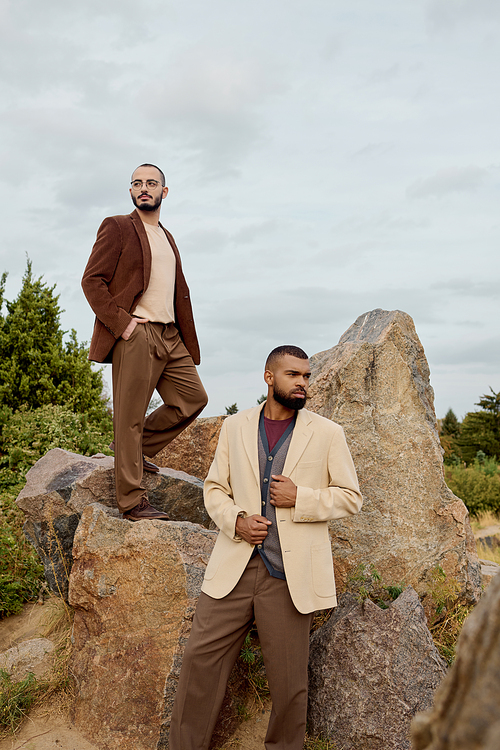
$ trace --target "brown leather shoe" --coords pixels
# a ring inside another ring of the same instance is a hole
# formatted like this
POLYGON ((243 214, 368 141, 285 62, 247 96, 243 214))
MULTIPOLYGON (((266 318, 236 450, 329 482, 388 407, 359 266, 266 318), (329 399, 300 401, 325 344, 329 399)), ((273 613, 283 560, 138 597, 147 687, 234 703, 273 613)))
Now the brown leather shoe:
POLYGON ((123 518, 133 522, 143 520, 164 520, 168 522, 169 518, 167 514, 158 510, 149 504, 146 495, 143 495, 139 504, 131 509, 123 513, 123 518))
MULTIPOLYGON (((157 465, 150 461, 143 455, 143 470, 153 473, 159 473, 160 469, 157 465)), ((115 445, 113 440, 109 445, 109 449, 114 452, 115 445)))
POLYGON ((146 458, 143 454, 143 470, 153 473, 159 473, 160 469, 157 465, 150 461, 146 459, 146 458))

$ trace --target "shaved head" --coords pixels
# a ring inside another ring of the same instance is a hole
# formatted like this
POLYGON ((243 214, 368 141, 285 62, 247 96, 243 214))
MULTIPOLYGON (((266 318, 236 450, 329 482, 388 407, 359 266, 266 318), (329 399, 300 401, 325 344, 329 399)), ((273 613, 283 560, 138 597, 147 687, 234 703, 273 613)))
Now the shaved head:
POLYGON ((299 359, 308 360, 308 355, 299 347, 291 345, 285 345, 274 348, 268 356, 265 366, 265 370, 273 371, 277 363, 283 356, 290 355, 299 359))
POLYGON ((142 167, 151 167, 155 169, 159 172, 160 176, 160 180, 163 187, 166 185, 166 180, 165 175, 161 169, 157 166, 153 164, 147 163, 145 163, 140 165, 133 171, 132 178, 133 180, 133 176, 138 169, 142 167))

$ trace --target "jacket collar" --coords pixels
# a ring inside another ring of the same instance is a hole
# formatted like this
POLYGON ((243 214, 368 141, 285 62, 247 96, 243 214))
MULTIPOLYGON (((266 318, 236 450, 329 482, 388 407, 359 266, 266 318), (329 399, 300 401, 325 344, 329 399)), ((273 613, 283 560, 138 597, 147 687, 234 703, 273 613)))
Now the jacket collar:
MULTIPOLYGON (((303 409, 298 411, 296 424, 292 436, 283 471, 284 475, 289 476, 297 464, 312 436, 313 432, 310 425, 312 421, 309 411, 303 409)), ((253 470, 257 484, 260 482, 259 473, 258 450, 258 427, 260 414, 266 402, 249 410, 246 415, 246 421, 242 424, 241 433, 244 447, 253 470)))

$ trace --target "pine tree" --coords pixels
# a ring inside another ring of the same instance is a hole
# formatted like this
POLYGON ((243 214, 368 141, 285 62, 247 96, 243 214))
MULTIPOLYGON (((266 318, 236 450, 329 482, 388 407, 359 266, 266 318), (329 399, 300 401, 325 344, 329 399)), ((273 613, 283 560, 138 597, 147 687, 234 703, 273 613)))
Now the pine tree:
POLYGON ((500 390, 497 394, 489 387, 492 395, 484 394, 475 405, 483 407, 480 411, 470 412, 466 415, 462 423, 460 437, 456 440, 463 458, 468 463, 476 457, 478 451, 482 451, 486 456, 500 458, 500 390))
POLYGON ((450 408, 441 422, 440 431, 442 435, 449 435, 455 438, 459 436, 460 432, 460 423, 458 419, 452 409, 450 408))
MULTIPOLYGON (((67 343, 63 342, 64 333, 60 326, 60 315, 62 311, 58 304, 59 296, 54 293, 55 286, 49 287, 41 278, 33 278, 31 262, 28 258, 26 270, 18 297, 12 302, 6 302, 7 312, 6 316, 0 315, 0 405, 16 410, 24 405, 29 408, 36 408, 49 404, 61 404, 79 413, 88 413, 94 420, 105 419, 107 409, 102 397, 102 374, 92 370, 85 347, 78 344, 74 329, 67 343)), ((0 310, 4 295, 6 274, 2 275, 0 286, 0 310)))
POLYGON ((460 435, 461 425, 453 410, 450 408, 443 419, 438 422, 439 428, 439 433, 441 445, 444 451, 444 464, 453 464, 460 460, 461 456, 459 447, 457 441, 460 435))

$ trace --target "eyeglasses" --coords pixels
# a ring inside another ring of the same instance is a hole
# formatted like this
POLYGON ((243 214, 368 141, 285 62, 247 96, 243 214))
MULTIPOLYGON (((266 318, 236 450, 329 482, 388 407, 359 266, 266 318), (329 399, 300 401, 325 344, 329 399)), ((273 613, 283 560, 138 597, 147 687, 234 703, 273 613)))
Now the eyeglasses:
POLYGON ((144 183, 148 189, 153 190, 157 188, 160 183, 159 181, 151 179, 145 181, 137 180, 131 181, 132 190, 137 191, 141 190, 144 183))

